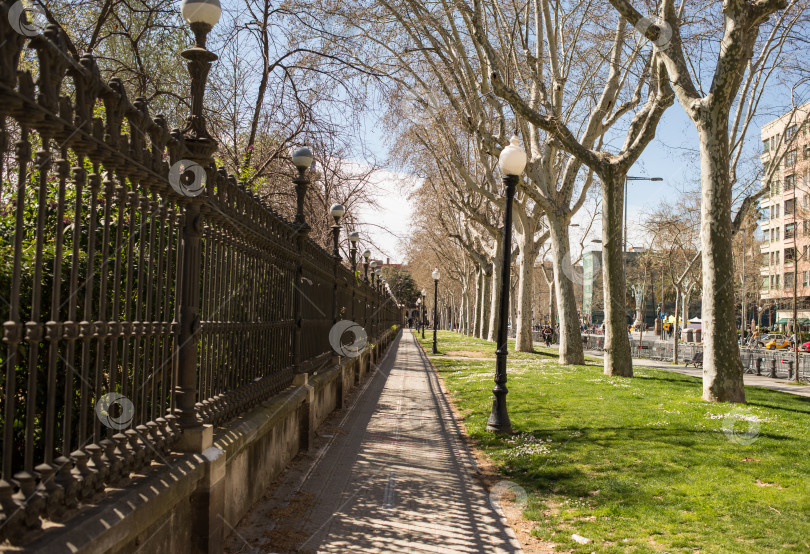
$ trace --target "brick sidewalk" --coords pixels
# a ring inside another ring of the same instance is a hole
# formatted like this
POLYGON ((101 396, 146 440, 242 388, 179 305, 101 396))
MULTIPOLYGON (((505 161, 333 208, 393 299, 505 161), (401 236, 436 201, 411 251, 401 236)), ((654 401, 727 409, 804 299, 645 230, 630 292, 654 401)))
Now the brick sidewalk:
POLYGON ((476 464, 460 438, 460 429, 439 386, 438 380, 412 334, 406 332, 395 342, 373 375, 347 402, 347 406, 324 423, 312 451, 295 459, 282 475, 277 486, 245 517, 228 539, 229 552, 522 552, 514 534, 491 504, 484 488, 469 476, 476 464))

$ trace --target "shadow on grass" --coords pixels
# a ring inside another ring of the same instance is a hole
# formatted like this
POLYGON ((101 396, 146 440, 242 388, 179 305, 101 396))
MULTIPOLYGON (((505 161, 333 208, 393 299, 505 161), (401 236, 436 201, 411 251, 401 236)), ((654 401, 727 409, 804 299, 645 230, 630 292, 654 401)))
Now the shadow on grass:
MULTIPOLYGON (((587 498, 594 508, 619 502, 624 510, 634 506, 650 509, 661 504, 662 489, 677 483, 707 461, 719 455, 745 456, 747 447, 734 444, 725 438, 722 431, 707 429, 624 427, 605 427, 593 428, 568 426, 556 429, 539 428, 528 431, 536 437, 551 437, 552 452, 543 458, 528 456, 504 460, 501 471, 520 485, 546 499, 550 493, 573 500, 587 498), (602 495, 591 496, 594 489, 601 489, 602 495)), ((476 438, 489 448, 510 447, 505 439, 481 432, 476 438)), ((784 450, 782 446, 776 444, 766 447, 760 446, 757 456, 778 455, 784 450)), ((795 438, 773 433, 761 433, 758 437, 781 442, 795 438)), ((740 466, 744 474, 749 466, 740 466)))
MULTIPOLYGON (((797 409, 775 404, 759 401, 750 401, 750 399, 747 403, 748 406, 754 406, 802 414, 810 415, 810 406, 805 410, 797 409)), ((798 397, 794 399, 804 403, 810 403, 810 399, 806 399, 802 397, 798 397)), ((789 394, 788 392, 783 394, 789 394)))

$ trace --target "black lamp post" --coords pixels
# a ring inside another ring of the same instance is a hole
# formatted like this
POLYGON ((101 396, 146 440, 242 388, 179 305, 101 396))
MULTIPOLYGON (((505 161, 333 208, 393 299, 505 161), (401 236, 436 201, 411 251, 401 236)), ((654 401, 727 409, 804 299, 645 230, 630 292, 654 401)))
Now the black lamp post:
POLYGON ((422 339, 425 339, 424 330, 425 332, 425 320, 427 307, 426 306, 426 289, 423 288, 421 292, 422 298, 422 306, 420 310, 420 323, 422 334, 422 339))
POLYGON ((364 259, 364 283, 368 284, 369 282, 368 272, 370 263, 369 259, 371 255, 371 251, 367 249, 363 252, 362 256, 364 259))
POLYGON ((438 284, 440 276, 439 270, 437 268, 433 270, 432 275, 431 275, 434 281, 434 296, 433 319, 433 333, 432 354, 438 354, 437 345, 437 306, 438 284))
POLYGON ((369 262, 369 267, 371 270, 371 279, 370 284, 373 290, 375 287, 376 269, 377 263, 374 259, 369 262))
POLYGON ((512 206, 519 177, 525 168, 527 161, 527 155, 520 146, 518 136, 513 136, 510 141, 510 145, 503 149, 500 155, 499 164, 502 173, 506 196, 504 215, 503 248, 499 315, 499 326, 497 330, 497 340, 495 385, 493 389, 493 406, 487 425, 487 430, 499 433, 511 433, 512 429, 506 403, 507 387, 507 323, 509 303, 510 261, 512 230, 512 206))
POLYGON ((375 270, 376 278, 376 289, 378 293, 379 294, 380 294, 382 289, 381 290, 382 285, 381 280, 382 279, 381 274, 381 270, 378 266, 375 270))
POLYGON ((207 162, 217 149, 217 144, 207 131, 203 110, 204 94, 208 76, 213 63, 219 58, 206 48, 207 35, 219 20, 221 15, 221 9, 219 0, 182 0, 181 5, 181 12, 183 17, 190 25, 191 29, 195 36, 195 46, 180 53, 188 62, 187 66, 191 77, 191 112, 182 133, 193 154, 203 162, 207 162))
POLYGON ((351 264, 353 275, 357 270, 357 261, 356 257, 357 253, 357 243, 359 240, 359 233, 355 231, 349 234, 350 248, 350 252, 351 264))
MULTIPOLYGON (((203 422, 198 416, 196 407, 197 385, 197 353, 199 337, 197 331, 199 304, 199 283, 201 268, 200 253, 202 234, 200 219, 202 198, 192 197, 183 202, 184 222, 182 233, 184 242, 182 288, 179 310, 179 337, 177 377, 174 390, 176 401, 175 413, 180 425, 191 434, 202 428, 203 422)), ((188 151, 188 158, 208 172, 213 171, 213 155, 217 149, 217 144, 207 131, 203 111, 204 95, 209 72, 217 56, 206 48, 207 35, 220 18, 221 8, 218 0, 205 0, 193 2, 186 0, 181 3, 181 13, 195 35, 195 45, 180 54, 186 59, 190 78, 191 109, 182 132, 183 139, 188 151)))
POLYGON ((330 209, 330 213, 336 223, 331 227, 333 238, 333 257, 339 260, 341 259, 339 249, 339 238, 341 226, 338 224, 345 213, 345 208, 339 204, 333 204, 330 209))
POLYGON ((304 203, 307 189, 309 184, 309 180, 306 175, 306 171, 311 167, 313 160, 313 155, 310 149, 305 146, 296 150, 292 156, 292 161, 298 171, 298 175, 293 181, 296 187, 297 205, 297 210, 294 223, 299 233, 303 234, 307 234, 311 229, 304 216, 304 203))

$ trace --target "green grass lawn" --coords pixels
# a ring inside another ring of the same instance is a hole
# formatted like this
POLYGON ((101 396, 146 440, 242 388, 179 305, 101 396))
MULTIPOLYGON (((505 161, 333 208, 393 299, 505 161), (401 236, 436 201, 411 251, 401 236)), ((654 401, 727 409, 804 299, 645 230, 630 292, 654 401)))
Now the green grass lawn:
MULTIPOLYGON (((437 338, 437 348, 440 355, 455 356, 459 355, 463 356, 494 358, 496 348, 496 344, 448 331, 438 331, 437 338), (474 356, 469 353, 476 353, 474 356)), ((545 348, 538 343, 534 344, 535 353, 515 352, 515 339, 508 339, 509 358, 513 359, 530 360, 540 358, 558 358, 558 352, 556 348, 545 348)), ((430 354, 431 350, 433 331, 426 328, 424 342, 419 332, 418 337, 430 354)))
MULTIPOLYGON (((517 356, 509 355, 508 407, 515 435, 502 438, 484 430, 491 407, 494 361, 432 359, 454 400, 469 434, 496 465, 503 476, 525 488, 529 495, 525 517, 536 522, 534 535, 557 544, 559 549, 577 552, 810 552, 810 399, 747 386, 747 405, 714 404, 701 401, 701 380, 661 370, 637 366, 634 379, 603 376, 601 364, 568 367, 559 365, 547 351, 517 356), (570 539, 573 532, 594 541, 583 546, 570 539)), ((441 351, 493 351, 492 343, 440 331, 438 343, 441 351)), ((429 353, 431 334, 422 342, 429 353)))

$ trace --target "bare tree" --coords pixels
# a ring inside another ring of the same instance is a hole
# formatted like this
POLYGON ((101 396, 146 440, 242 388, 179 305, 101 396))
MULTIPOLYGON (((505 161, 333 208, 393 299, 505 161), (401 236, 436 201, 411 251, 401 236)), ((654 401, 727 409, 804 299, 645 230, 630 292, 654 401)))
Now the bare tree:
MULTIPOLYGON (((662 0, 658 2, 660 22, 646 26, 645 36, 660 45, 658 52, 679 101, 697 129, 700 144, 702 205, 701 210, 701 235, 703 278, 704 365, 703 399, 710 401, 745 402, 742 367, 736 334, 733 265, 731 245, 735 224, 732 220, 733 160, 735 145, 742 142, 750 118, 732 116, 735 106, 737 114, 744 113, 749 90, 762 86, 767 79, 768 64, 778 57, 803 8, 797 0, 727 0, 718 5, 723 26, 690 28, 684 15, 686 1, 677 6, 673 0, 662 0), (713 68, 705 69, 711 62, 704 56, 696 67, 685 46, 691 40, 700 41, 717 41, 719 46, 713 68), (766 38, 758 41, 760 30, 767 24, 766 38)), ((610 0, 611 4, 633 25, 644 23, 644 15, 628 0, 610 0)), ((696 5, 693 9, 704 11, 710 6, 696 5)))
MULTIPOLYGON (((474 40, 485 53, 491 74, 482 86, 504 99, 521 119, 552 137, 552 142, 571 154, 577 164, 585 164, 599 177, 603 195, 602 224, 604 260, 603 280, 604 284, 606 325, 605 356, 605 373, 609 375, 632 376, 632 363, 625 325, 625 291, 621 231, 624 183, 627 172, 654 136, 657 125, 664 112, 673 102, 674 98, 659 57, 654 53, 644 65, 640 77, 633 85, 628 84, 628 65, 639 56, 639 50, 632 47, 629 61, 624 56, 628 39, 626 22, 620 19, 611 37, 609 50, 603 57, 607 60, 601 93, 581 125, 573 131, 551 101, 563 84, 552 81, 552 87, 547 87, 543 77, 546 70, 543 58, 524 48, 509 48, 510 58, 504 58, 493 42, 499 37, 488 29, 488 14, 480 0, 475 0, 472 8, 460 0, 455 4, 472 23, 474 40), (600 139, 613 124, 636 109, 645 84, 648 90, 646 103, 637 109, 630 122, 622 146, 616 154, 603 151, 600 139), (518 57, 517 52, 523 52, 532 71, 528 77, 531 87, 518 87, 512 78, 511 57, 518 57), (628 101, 620 103, 620 90, 630 90, 628 101)), ((524 21, 515 14, 502 25, 521 28, 524 21)), ((552 3, 541 0, 536 5, 545 15, 552 3)), ((564 252, 559 266, 570 269, 570 256, 564 252)), ((539 39, 542 27, 538 27, 536 43, 542 43, 539 39)), ((555 34, 547 37, 553 43, 555 34)))

